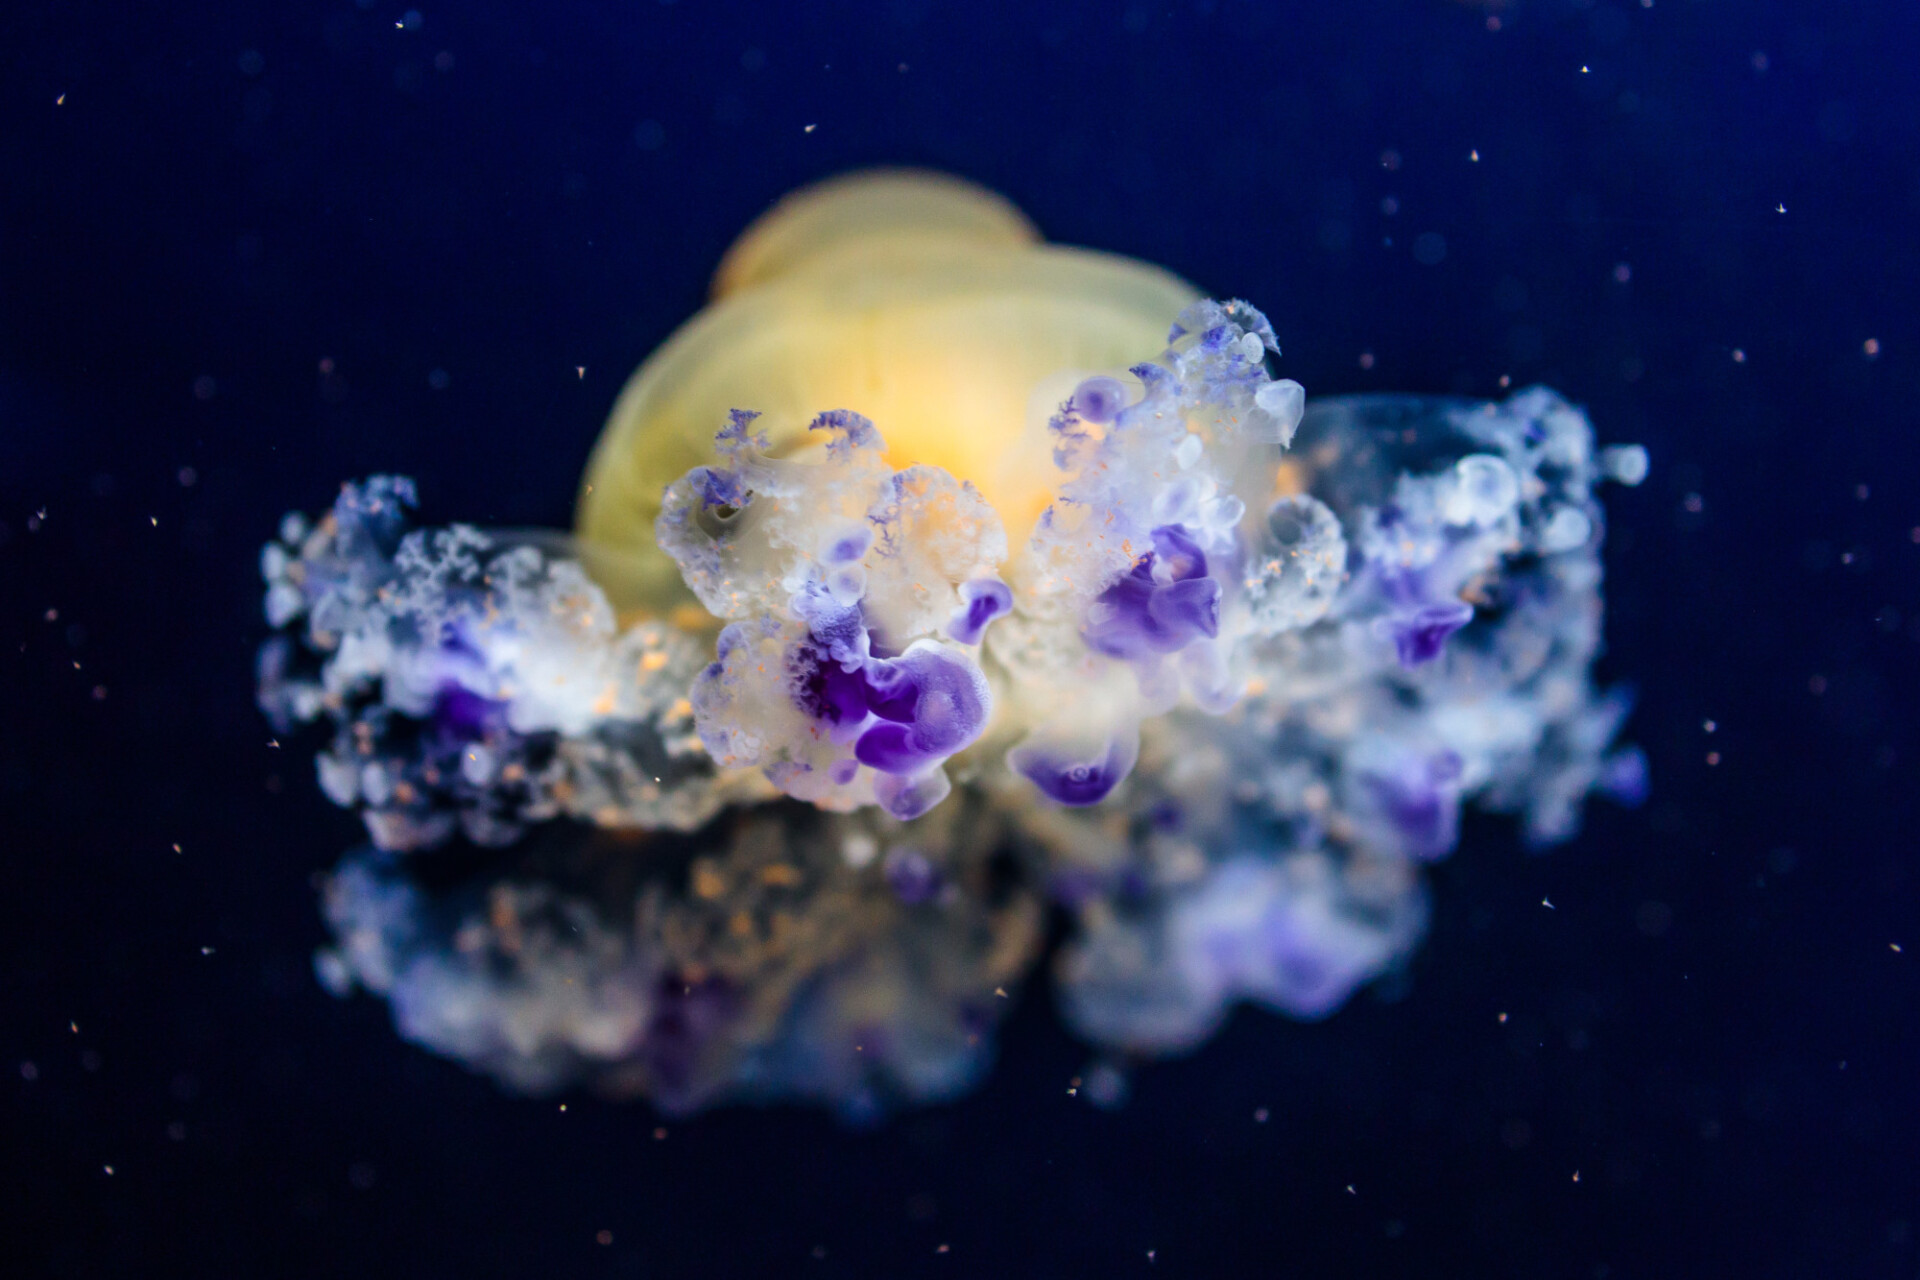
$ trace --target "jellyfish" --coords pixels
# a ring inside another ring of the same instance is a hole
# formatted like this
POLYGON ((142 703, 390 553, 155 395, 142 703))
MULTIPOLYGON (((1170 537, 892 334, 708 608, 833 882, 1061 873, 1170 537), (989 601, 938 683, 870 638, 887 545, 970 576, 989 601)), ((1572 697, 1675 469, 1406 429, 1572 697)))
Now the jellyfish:
POLYGON ((386 996, 405 1035, 526 1091, 584 1082, 680 1111, 734 1098, 808 1097, 856 1114, 952 1094, 979 1077, 994 1019, 1040 953, 1038 923, 1050 903, 1073 923, 1052 961, 1064 1018, 1097 1052, 1148 1055, 1192 1050, 1242 1001, 1312 1021, 1407 962, 1425 927, 1424 867, 1453 853, 1464 805, 1515 814, 1535 846, 1571 837, 1589 793, 1635 804, 1646 791, 1645 757, 1618 742, 1632 693, 1592 681, 1602 643, 1601 482, 1638 483, 1648 467, 1639 446, 1597 447, 1586 415, 1545 387, 1489 402, 1409 395, 1315 399, 1280 372, 1278 335, 1251 302, 1210 299, 1163 269, 1049 242, 1001 197, 943 175, 879 171, 833 180, 791 195, 749 227, 720 263, 711 300, 628 381, 588 462, 571 536, 417 524, 414 484, 390 475, 347 484, 318 519, 290 514, 261 556, 271 637, 259 655, 259 703, 278 728, 311 735, 322 792, 362 817, 371 842, 330 880, 322 978, 386 996), (417 868, 464 866, 461 887, 417 868))

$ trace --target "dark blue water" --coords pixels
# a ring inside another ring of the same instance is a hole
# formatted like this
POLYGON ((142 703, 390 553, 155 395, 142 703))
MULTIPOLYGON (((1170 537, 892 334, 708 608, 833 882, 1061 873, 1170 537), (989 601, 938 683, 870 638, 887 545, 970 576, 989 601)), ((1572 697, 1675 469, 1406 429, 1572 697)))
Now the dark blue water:
POLYGON ((1920 696, 1920 93, 1920 17, 1900 3, 1518 2, 1497 14, 1443 0, 1109 4, 423 4, 14 4, 0 26, 0 1169, 10 1265, 21 1275, 1910 1276, 1920 1271, 1920 978, 1915 830, 1920 696), (1596 806, 1576 843, 1532 858, 1506 823, 1478 817, 1435 879, 1435 925, 1406 982, 1310 1027, 1245 1010, 1197 1056, 1138 1071, 1127 1107, 1100 1113, 1065 1094, 1087 1057, 1029 988, 980 1093, 858 1132, 812 1109, 725 1109, 684 1123, 584 1096, 526 1102, 397 1040, 378 1001, 334 1001, 313 981, 314 877, 360 836, 253 711, 251 653, 262 637, 255 552, 279 515, 376 468, 418 475, 429 519, 564 526, 584 457, 623 378, 700 301, 717 256, 750 217, 805 180, 872 163, 933 165, 1005 191, 1054 239, 1137 255, 1266 309, 1309 391, 1463 391, 1544 380, 1588 407, 1603 439, 1648 444, 1652 479, 1609 498, 1607 677, 1636 680, 1654 798, 1637 813, 1596 806))

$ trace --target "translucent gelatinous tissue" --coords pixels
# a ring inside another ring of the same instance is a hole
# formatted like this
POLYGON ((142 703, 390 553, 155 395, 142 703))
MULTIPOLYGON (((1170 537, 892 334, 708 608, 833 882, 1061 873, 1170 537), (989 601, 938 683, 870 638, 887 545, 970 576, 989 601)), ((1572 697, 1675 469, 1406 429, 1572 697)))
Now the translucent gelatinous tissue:
POLYGON ((764 785, 716 767, 697 739, 687 692, 703 658, 696 640, 669 625, 648 621, 621 631, 604 596, 578 562, 532 542, 506 540, 465 525, 430 531, 407 528, 414 489, 409 481, 378 477, 344 486, 332 509, 315 522, 291 515, 262 554, 270 620, 283 630, 259 654, 260 705, 279 730, 323 723, 331 737, 316 759, 320 788, 336 803, 360 811, 376 844, 399 850, 434 847, 458 830, 480 845, 511 842, 530 824, 565 815, 609 825, 688 830, 703 824, 730 801, 764 798, 764 785))
POLYGON ((1177 318, 1164 351, 1128 369, 1086 370, 1026 441, 1051 460, 1040 514, 1016 527, 964 475, 889 457, 885 424, 827 405, 800 444, 774 450, 748 404, 718 424, 711 460, 666 485, 655 534, 701 608, 621 618, 563 542, 410 527, 411 484, 387 477, 349 486, 316 524, 291 516, 263 559, 275 639, 261 653, 261 703, 278 726, 324 725, 319 782, 334 801, 361 811, 376 846, 333 877, 323 975, 387 995, 405 1034, 528 1090, 586 1081, 684 1110, 728 1097, 814 1097, 853 1112, 950 1094, 979 1075, 990 1030, 1035 954, 1045 902, 1075 921, 1056 963, 1065 1017, 1096 1047, 1153 1054, 1197 1046, 1241 1000, 1313 1020, 1405 962, 1425 927, 1422 867, 1453 852, 1464 805, 1514 813, 1535 845, 1569 838, 1591 791, 1637 803, 1647 783, 1639 751, 1613 745, 1632 698, 1591 681, 1602 638, 1599 481, 1643 478, 1645 451, 1596 448, 1585 415, 1545 388, 1490 403, 1393 395, 1316 401, 1269 371, 1280 351, 1268 322, 1247 303, 1196 303, 1177 318), (545 830, 515 865, 449 891, 411 880, 406 863, 454 836, 495 845, 560 816, 593 822, 613 835, 545 830), (592 850, 590 874, 555 870, 568 843, 592 850))
POLYGON ((873 424, 850 412, 825 413, 811 426, 822 442, 803 459, 774 461, 751 431, 752 415, 741 410, 718 439, 726 464, 697 469, 668 488, 657 524, 658 539, 707 610, 731 623, 720 633, 715 659, 696 680, 691 694, 703 743, 722 767, 758 767, 787 795, 842 812, 875 803, 902 821, 918 817, 951 792, 943 763, 979 738, 992 714, 993 695, 972 653, 942 638, 960 618, 961 638, 976 641, 1006 589, 991 577, 1007 554, 1000 518, 971 486, 932 466, 893 471, 882 459, 883 443, 873 424))

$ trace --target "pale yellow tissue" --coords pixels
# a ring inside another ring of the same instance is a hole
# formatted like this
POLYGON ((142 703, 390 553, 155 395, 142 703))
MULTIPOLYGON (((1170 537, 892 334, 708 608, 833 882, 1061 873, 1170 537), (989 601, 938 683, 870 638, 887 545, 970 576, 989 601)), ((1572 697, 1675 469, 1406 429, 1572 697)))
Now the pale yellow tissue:
POLYGON ((776 454, 794 451, 813 417, 825 410, 851 409, 873 420, 886 441, 890 465, 933 464, 975 484, 1000 513, 1015 546, 1023 541, 1057 482, 1044 423, 1082 376, 1121 370, 1164 348, 1170 319, 1199 296, 1191 286, 1160 268, 1119 256, 1045 244, 1013 205, 974 184, 931 173, 887 171, 850 175, 795 192, 750 226, 720 265, 713 302, 682 327, 629 379, 590 460, 576 517, 589 568, 623 610, 663 611, 689 599, 671 562, 654 545, 653 526, 664 487, 691 468, 713 460, 713 438, 733 408, 759 410, 776 454))

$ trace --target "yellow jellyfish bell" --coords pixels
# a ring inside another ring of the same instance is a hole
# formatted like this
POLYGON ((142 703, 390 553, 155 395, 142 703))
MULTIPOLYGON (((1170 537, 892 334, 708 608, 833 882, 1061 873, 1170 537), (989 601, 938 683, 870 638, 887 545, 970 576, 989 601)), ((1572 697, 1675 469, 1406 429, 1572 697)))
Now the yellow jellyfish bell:
POLYGON ((893 468, 930 463, 974 484, 998 510, 1012 538, 1021 539, 1046 504, 1054 479, 1044 424, 1083 376, 1117 371, 1166 343, 1168 320, 1200 296, 1192 286, 1163 269, 1122 256, 1045 243, 1025 216, 1005 199, 975 184, 931 172, 877 171, 835 178, 794 192, 749 226, 721 261, 710 301, 641 366, 622 391, 587 466, 575 524, 590 565, 618 606, 629 611, 664 611, 689 600, 675 566, 653 544, 663 487, 713 456, 713 439, 732 409, 755 409, 777 455, 804 447, 807 424, 824 410, 852 409, 877 424, 893 468))

